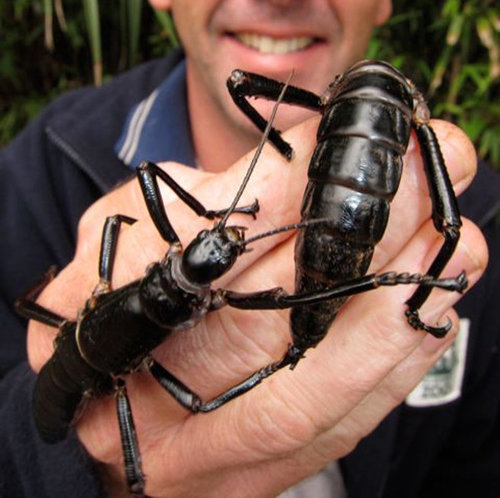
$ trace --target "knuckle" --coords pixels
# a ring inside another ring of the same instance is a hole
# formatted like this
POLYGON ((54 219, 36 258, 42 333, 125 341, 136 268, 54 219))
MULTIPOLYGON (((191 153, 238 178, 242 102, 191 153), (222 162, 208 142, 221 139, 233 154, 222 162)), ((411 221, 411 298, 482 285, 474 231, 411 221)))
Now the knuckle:
POLYGON ((93 205, 86 210, 83 214, 79 220, 77 228, 77 235, 78 241, 85 240, 85 239, 91 231, 95 230, 96 219, 97 217, 95 213, 96 209, 93 205))

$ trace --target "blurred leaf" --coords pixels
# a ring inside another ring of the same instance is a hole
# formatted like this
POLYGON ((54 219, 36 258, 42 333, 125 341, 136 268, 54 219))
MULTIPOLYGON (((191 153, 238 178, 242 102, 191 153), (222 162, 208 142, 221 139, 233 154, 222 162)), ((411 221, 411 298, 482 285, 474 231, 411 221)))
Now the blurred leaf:
POLYGON ((484 46, 489 49, 493 47, 494 43, 494 39, 493 30, 487 17, 479 17, 476 22, 476 27, 479 39, 484 46))
POLYGON ((94 82, 96 86, 100 86, 102 82, 102 53, 101 44, 100 21, 99 8, 97 0, 83 0, 84 11, 91 49, 93 65, 94 82))
POLYGON ((143 0, 129 0, 127 4, 128 6, 128 28, 129 50, 129 59, 130 65, 136 64, 138 59, 138 51, 141 28, 142 12, 143 0))
POLYGON ((473 116, 467 120, 460 120, 459 122, 463 129, 467 134, 473 141, 477 141, 486 127, 486 124, 483 119, 479 116, 473 116))
POLYGON ((447 45, 452 46, 456 45, 461 35, 464 24, 465 19, 465 15, 460 14, 454 17, 448 29, 446 37, 446 41, 447 45))
POLYGON ((170 14, 164 11, 154 10, 155 15, 164 32, 166 37, 171 43, 173 47, 178 47, 180 44, 173 22, 170 14))
POLYGON ((496 9, 496 10, 492 8, 487 10, 487 16, 496 32, 500 32, 500 15, 498 9, 496 9))
POLYGON ((500 164, 500 143, 498 139, 500 135, 500 126, 497 125, 496 127, 489 128, 485 130, 481 137, 479 144, 479 153, 482 157, 488 154, 492 163, 498 165, 500 164))
POLYGON ((45 41, 45 45, 49 50, 53 50, 54 46, 53 29, 53 7, 52 0, 44 0, 44 23, 45 41))
POLYGON ((62 0, 55 0, 54 6, 59 25, 61 27, 62 31, 66 31, 67 29, 67 25, 65 16, 63 6, 62 0))
POLYGON ((458 0, 446 0, 442 10, 442 16, 445 17, 454 17, 458 15, 460 7, 460 1, 458 0))

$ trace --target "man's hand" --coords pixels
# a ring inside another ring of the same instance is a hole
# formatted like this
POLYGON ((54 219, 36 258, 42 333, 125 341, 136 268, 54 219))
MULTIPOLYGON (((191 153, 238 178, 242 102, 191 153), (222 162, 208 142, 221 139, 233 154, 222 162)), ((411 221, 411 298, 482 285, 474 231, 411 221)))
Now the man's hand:
MULTIPOLYGON (((439 340, 407 325, 404 303, 414 290, 410 285, 381 289, 351 298, 343 307, 326 338, 302 360, 294 371, 282 370, 250 392, 211 413, 192 415, 177 404, 148 374, 140 373, 126 377, 147 481, 146 494, 153 496, 273 496, 349 452, 406 396, 452 342, 459 324, 452 307, 461 296, 457 293, 434 290, 420 314, 425 323, 441 323, 447 315, 455 324, 446 338, 439 340)), ((288 311, 242 311, 226 307, 209 315, 194 329, 173 334, 152 355, 206 401, 282 356, 289 342, 288 311)), ((168 249, 150 220, 136 180, 126 183, 95 203, 82 218, 75 258, 46 289, 38 302, 58 313, 73 320, 97 282, 97 265, 101 232, 105 217, 119 212, 140 220, 121 229, 113 278, 114 289, 141 276, 149 263, 161 259, 168 249)), ((425 272, 443 241, 429 219, 431 208, 418 147, 412 139, 407 155, 401 186, 391 206, 391 215, 384 238, 377 247, 370 271, 425 272)), ((234 214, 229 223, 248 226, 248 237, 298 220, 308 163, 314 144, 317 119, 313 119, 283 134, 296 150, 295 160, 288 164, 273 150, 266 146, 240 204, 250 204, 258 197, 261 208, 255 221, 250 217, 234 214)), ((282 286, 293 292, 293 236, 288 231, 253 243, 251 252, 242 255, 230 273, 218 281, 216 286, 247 292, 282 286)), ((91 455, 100 461, 112 496, 124 490, 121 448, 114 399, 108 398, 92 402, 77 426, 79 437, 91 455)), ((172 176, 210 209, 228 208, 250 162, 251 153, 224 173, 212 175, 173 164, 164 165, 172 176)), ((445 122, 433 122, 457 195, 467 187, 475 173, 476 157, 471 144, 459 129, 445 122)), ((486 265, 487 251, 482 235, 473 224, 465 220, 460 243, 443 276, 454 276, 465 269, 471 286, 477 281, 486 265)), ((199 218, 165 187, 163 191, 168 216, 185 245, 209 222, 199 218)), ((31 321, 28 346, 30 363, 38 371, 52 353, 54 330, 31 321)))

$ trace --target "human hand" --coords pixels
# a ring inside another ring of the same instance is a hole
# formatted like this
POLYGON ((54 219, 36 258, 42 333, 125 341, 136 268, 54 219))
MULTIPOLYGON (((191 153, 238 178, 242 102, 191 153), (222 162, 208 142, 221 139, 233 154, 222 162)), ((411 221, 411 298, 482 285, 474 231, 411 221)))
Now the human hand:
MULTIPOLYGON (((428 323, 438 322, 444 314, 453 319, 454 327, 443 341, 409 328, 404 315, 404 303, 414 289, 403 285, 364 294, 351 298, 339 314, 328 336, 302 360, 294 371, 283 370, 252 391, 209 414, 190 415, 144 373, 127 377, 149 496, 273 496, 330 462, 345 455, 396 405, 401 402, 452 341, 457 327, 457 317, 451 308, 460 296, 452 292, 433 291, 420 316, 428 323)), ((197 328, 170 336, 154 353, 155 358, 207 400, 265 365, 280 358, 289 342, 287 311, 241 311, 227 307, 208 315, 197 328)), ((147 214, 136 180, 115 190, 92 206, 82 220, 76 256, 44 292, 39 303, 71 319, 96 285, 98 252, 102 224, 106 215, 121 213, 140 219, 135 225, 123 228, 119 241, 113 284, 115 288, 142 275, 147 264, 161 258, 167 250, 147 214)), ((418 150, 413 141, 407 154, 401 186, 391 208, 391 216, 385 236, 377 247, 370 271, 394 270, 424 273, 442 241, 429 220, 430 204, 418 150)), ((256 221, 235 214, 231 223, 249 226, 249 236, 297 220, 309 156, 314 145, 315 119, 284 134, 296 150, 296 160, 289 165, 267 147, 240 204, 250 204, 256 196, 262 205, 256 221)), ((281 285, 293 292, 293 239, 288 232, 256 242, 217 285, 239 291, 254 291, 281 285)), ((124 482, 117 420, 112 399, 94 401, 78 425, 79 436, 89 453, 102 463, 112 494, 118 495, 124 482)), ((223 174, 211 175, 169 164, 169 172, 210 210, 229 206, 249 162, 248 156, 223 174)), ((433 122, 457 193, 465 189, 474 174, 476 160, 473 148, 458 129, 444 122, 433 122)), ((476 226, 465 222, 459 247, 443 275, 455 275, 465 268, 471 285, 478 279, 486 263, 486 246, 476 226)), ((187 242, 208 222, 198 218, 168 190, 164 191, 167 212, 182 241, 187 242)), ((37 371, 51 354, 54 330, 32 322, 29 337, 30 362, 37 371)))

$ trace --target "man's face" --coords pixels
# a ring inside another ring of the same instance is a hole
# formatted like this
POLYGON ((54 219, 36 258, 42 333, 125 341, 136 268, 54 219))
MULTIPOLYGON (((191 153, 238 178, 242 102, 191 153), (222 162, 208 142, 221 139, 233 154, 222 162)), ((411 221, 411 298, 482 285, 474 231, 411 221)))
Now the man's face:
MULTIPOLYGON (((183 0, 150 0, 153 5, 170 6, 176 26, 188 58, 188 79, 191 96, 196 95, 196 99, 212 99, 215 104, 234 125, 249 127, 247 120, 241 114, 229 97, 225 83, 232 70, 237 68, 258 73, 281 80, 286 80, 293 68, 294 74, 291 84, 309 89, 320 94, 337 74, 363 56, 373 27, 385 21, 390 14, 391 0, 205 0, 201 1, 183 0)), ((305 115, 304 110, 287 108, 285 121, 278 122, 278 126, 285 128, 303 119, 305 115)), ((259 108, 265 113, 266 103, 258 103, 259 108)))

